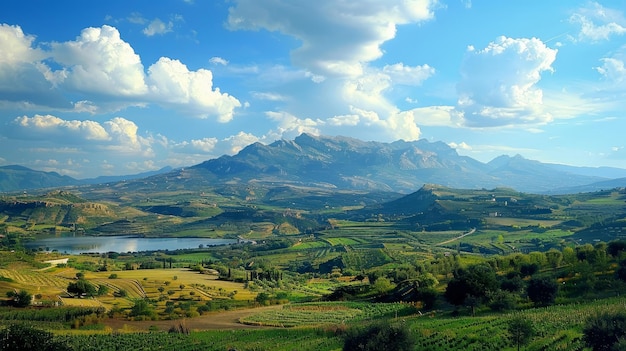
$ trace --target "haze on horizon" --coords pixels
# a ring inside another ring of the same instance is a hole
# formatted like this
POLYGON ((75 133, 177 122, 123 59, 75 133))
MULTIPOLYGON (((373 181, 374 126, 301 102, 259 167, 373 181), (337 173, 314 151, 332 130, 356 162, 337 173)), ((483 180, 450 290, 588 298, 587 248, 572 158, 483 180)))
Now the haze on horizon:
POLYGON ((87 6, 74 1, 28 1, 6 0, 0 16, 0 165, 17 164, 38 170, 53 171, 76 178, 140 173, 168 166, 183 167, 235 152, 254 142, 270 143, 278 139, 291 139, 304 132, 319 135, 342 135, 365 140, 388 142, 400 139, 443 141, 462 154, 486 162, 502 154, 519 154, 529 159, 580 166, 606 166, 626 168, 626 118, 626 32, 625 1, 581 1, 555 2, 530 1, 496 2, 462 0, 366 0, 362 1, 244 0, 222 1, 175 0, 156 3, 148 0, 95 2, 87 6))

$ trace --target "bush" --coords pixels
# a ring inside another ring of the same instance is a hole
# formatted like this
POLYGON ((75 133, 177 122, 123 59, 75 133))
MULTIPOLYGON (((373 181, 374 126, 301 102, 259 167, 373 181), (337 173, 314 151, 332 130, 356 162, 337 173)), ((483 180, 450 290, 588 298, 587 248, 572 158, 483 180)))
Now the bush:
POLYGON ((60 342, 54 341, 52 333, 21 324, 14 324, 4 329, 0 330, 0 350, 3 351, 29 351, 33 350, 46 351, 67 351, 71 350, 69 346, 60 342))
POLYGON ((16 293, 12 291, 7 292, 7 297, 11 298, 11 302, 13 306, 18 307, 26 307, 30 305, 32 300, 32 295, 26 291, 24 290, 20 290, 20 291, 16 293))
POLYGON ((415 342, 413 337, 406 326, 402 324, 395 324, 377 323, 364 328, 359 328, 349 329, 345 335, 343 351, 377 351, 381 350, 392 351, 406 351, 413 350, 415 342))
POLYGON ((617 345, 624 345, 626 341, 626 313, 622 312, 616 313, 604 313, 590 318, 586 323, 583 330, 583 339, 587 345, 595 351, 623 350, 623 348, 618 348, 617 345))

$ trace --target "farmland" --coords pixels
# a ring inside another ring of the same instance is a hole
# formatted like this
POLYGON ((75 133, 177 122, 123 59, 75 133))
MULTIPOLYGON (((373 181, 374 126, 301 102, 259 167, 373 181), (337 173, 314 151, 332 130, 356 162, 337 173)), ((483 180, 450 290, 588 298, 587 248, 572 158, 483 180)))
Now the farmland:
MULTIPOLYGON (((45 221, 58 217, 59 205, 78 198, 68 193, 52 193, 50 204, 20 214, 13 210, 2 217, 4 250, 0 258, 0 291, 7 306, 18 301, 14 296, 22 291, 32 295, 32 304, 48 311, 73 308, 87 311, 65 320, 53 322, 44 317, 10 312, 0 322, 4 326, 21 317, 55 333, 55 337, 82 349, 101 344, 101 349, 173 347, 180 350, 210 349, 289 350, 296 345, 303 350, 338 350, 348 331, 381 320, 407 329, 414 338, 416 350, 500 350, 514 347, 507 335, 508 320, 521 316, 536 328, 527 349, 583 350, 583 326, 588 317, 603 311, 623 311, 624 301, 617 296, 626 284, 620 276, 625 256, 621 241, 625 215, 623 190, 555 197, 524 194, 507 190, 459 190, 430 186, 407 198, 373 206, 349 206, 316 210, 311 203, 295 209, 216 196, 211 203, 196 198, 198 193, 177 191, 144 201, 136 194, 128 193, 132 206, 111 203, 104 188, 98 197, 107 200, 107 206, 84 205, 82 210, 102 211, 110 217, 100 225, 96 215, 86 235, 124 229, 131 231, 157 226, 150 236, 195 236, 236 239, 237 243, 222 247, 69 255, 40 248, 25 251, 19 244, 34 237, 63 235, 70 225, 45 221), (486 283, 471 296, 456 296, 447 289, 452 284, 469 284, 462 279, 477 266, 486 283), (532 283, 559 284, 545 302, 533 300, 531 287, 532 283), (163 333, 174 326, 189 333, 163 333), (427 199, 427 204, 411 200, 411 196, 427 199), (228 334, 205 329, 232 329, 228 334), (56 266, 45 262, 57 259, 56 266)), ((89 204, 97 200, 93 197, 78 203, 89 204)), ((4 306, 9 312, 18 307, 4 306)))

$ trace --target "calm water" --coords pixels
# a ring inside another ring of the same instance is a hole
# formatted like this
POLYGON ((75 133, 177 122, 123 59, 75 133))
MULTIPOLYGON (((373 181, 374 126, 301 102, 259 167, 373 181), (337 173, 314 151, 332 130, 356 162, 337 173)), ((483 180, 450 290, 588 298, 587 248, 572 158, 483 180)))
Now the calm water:
POLYGON ((102 237, 76 236, 74 237, 56 237, 36 240, 25 245, 28 248, 41 248, 49 250, 56 250, 63 253, 73 254, 88 253, 97 253, 116 252, 120 253, 145 251, 168 250, 187 249, 211 246, 231 244, 236 242, 236 240, 228 239, 184 238, 148 238, 128 236, 114 236, 102 237))

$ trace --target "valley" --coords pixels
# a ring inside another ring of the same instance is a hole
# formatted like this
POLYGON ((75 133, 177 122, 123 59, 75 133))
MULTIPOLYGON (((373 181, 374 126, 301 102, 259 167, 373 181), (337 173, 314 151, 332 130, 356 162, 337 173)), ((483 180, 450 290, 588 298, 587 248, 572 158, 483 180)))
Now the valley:
POLYGON ((0 325, 11 329, 26 321, 33 329, 50 331, 52 339, 81 350, 88 345, 110 345, 111 349, 125 349, 119 345, 158 342, 183 350, 208 349, 289 350, 301 339, 303 350, 337 350, 350 336, 395 328, 419 350, 516 349, 510 335, 513 321, 532 324, 534 330, 528 341, 529 349, 585 350, 585 328, 603 313, 624 314, 621 294, 626 284, 626 188, 616 187, 588 192, 557 194, 525 192, 508 187, 482 188, 456 188, 435 184, 424 184, 412 192, 332 186, 330 182, 275 179, 257 174, 257 178, 209 176, 203 165, 127 181, 0 194, 0 295, 4 297, 0 312, 0 325), (72 243, 95 241, 118 245, 116 249, 98 249, 92 244, 84 244, 71 253, 47 243, 56 241, 72 243), (161 243, 144 249, 136 245, 139 240, 161 243), (235 334, 231 339, 218 333, 226 329, 235 334), (179 240, 194 243, 186 246, 171 246, 179 240), (272 341, 278 336, 283 341, 279 346, 272 341))

